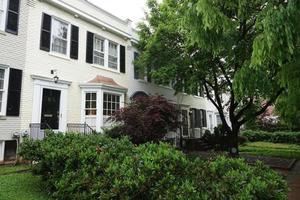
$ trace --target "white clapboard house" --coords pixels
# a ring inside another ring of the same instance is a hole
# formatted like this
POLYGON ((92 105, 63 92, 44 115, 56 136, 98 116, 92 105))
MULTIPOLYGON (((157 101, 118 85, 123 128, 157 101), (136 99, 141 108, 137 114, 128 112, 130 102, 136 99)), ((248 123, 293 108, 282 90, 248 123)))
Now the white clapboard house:
POLYGON ((184 123, 182 131, 184 137, 200 137, 204 130, 212 130, 220 121, 212 104, 197 91, 194 96, 183 93, 175 95, 172 87, 157 85, 151 82, 150 78, 137 70, 133 65, 133 61, 138 54, 136 47, 139 39, 136 32, 132 27, 132 23, 129 19, 125 20, 119 18, 85 0, 0 0, 0 162, 15 159, 19 138, 23 135, 27 134, 34 138, 42 138, 44 129, 50 129, 61 132, 72 131, 88 132, 92 130, 101 132, 102 128, 109 125, 107 118, 116 110, 123 106, 133 98, 140 95, 161 94, 179 107, 182 113, 184 123))

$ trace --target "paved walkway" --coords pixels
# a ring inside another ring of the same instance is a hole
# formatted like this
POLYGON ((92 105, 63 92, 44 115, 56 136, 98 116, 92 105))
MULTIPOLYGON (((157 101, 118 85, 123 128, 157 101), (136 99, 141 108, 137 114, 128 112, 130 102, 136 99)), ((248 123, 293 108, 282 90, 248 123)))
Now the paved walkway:
POLYGON ((287 181, 290 189, 289 196, 289 200, 300 200, 300 161, 297 161, 297 162, 294 166, 291 171, 287 172, 287 181))

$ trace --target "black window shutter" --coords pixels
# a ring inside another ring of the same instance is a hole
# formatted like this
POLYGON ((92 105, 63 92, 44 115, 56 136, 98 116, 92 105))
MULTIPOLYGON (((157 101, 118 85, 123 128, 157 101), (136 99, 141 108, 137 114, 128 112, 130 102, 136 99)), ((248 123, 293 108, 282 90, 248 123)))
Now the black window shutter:
POLYGON ((147 80, 150 84, 152 82, 151 71, 152 71, 151 67, 147 67, 147 80))
POLYGON ((20 0, 9 0, 8 3, 7 17, 6 26, 6 32, 14 34, 16 34, 17 36, 18 32, 19 14, 20 6, 20 0))
POLYGON ((201 110, 202 116, 202 125, 203 127, 207 127, 207 121, 206 114, 206 110, 201 110))
POLYGON ((70 54, 70 58, 74 59, 78 59, 78 50, 79 34, 79 28, 76 26, 72 25, 71 30, 71 39, 70 54))
POLYGON ((201 128, 201 113, 199 109, 195 109, 195 128, 201 128))
POLYGON ((86 49, 86 62, 92 64, 93 62, 93 46, 94 34, 90 32, 87 32, 87 40, 86 44, 87 42, 86 49))
MULTIPOLYGON (((135 64, 134 65, 134 79, 139 79, 140 77, 139 70, 135 64)), ((134 60, 137 60, 139 56, 139 53, 135 52, 134 53, 134 60)))
POLYGON ((120 45, 120 72, 122 73, 126 73, 126 60, 125 56, 126 58, 126 53, 125 46, 120 45))
POLYGON ((196 109, 192 108, 190 114, 190 128, 195 128, 195 110, 196 109))
POLYGON ((22 70, 14 69, 15 68, 10 68, 9 83, 8 89, 7 106, 6 115, 9 116, 19 116, 20 110, 21 91, 22 81, 22 70))
POLYGON ((47 14, 43 13, 42 22, 41 32, 40 45, 40 49, 48 52, 50 51, 51 31, 51 16, 47 14))

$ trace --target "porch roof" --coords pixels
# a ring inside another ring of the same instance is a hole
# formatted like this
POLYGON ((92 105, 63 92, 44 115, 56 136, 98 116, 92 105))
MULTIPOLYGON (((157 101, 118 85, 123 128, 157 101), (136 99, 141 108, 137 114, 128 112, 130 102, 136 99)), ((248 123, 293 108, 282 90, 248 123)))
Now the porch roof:
POLYGON ((122 86, 117 83, 111 78, 98 75, 95 78, 83 84, 78 85, 82 88, 93 88, 104 89, 118 92, 125 93, 126 93, 128 89, 127 88, 122 86))
POLYGON ((108 77, 100 76, 102 75, 97 75, 95 78, 87 82, 87 84, 95 84, 106 85, 119 88, 126 89, 127 89, 127 88, 120 85, 114 81, 114 79, 108 77))

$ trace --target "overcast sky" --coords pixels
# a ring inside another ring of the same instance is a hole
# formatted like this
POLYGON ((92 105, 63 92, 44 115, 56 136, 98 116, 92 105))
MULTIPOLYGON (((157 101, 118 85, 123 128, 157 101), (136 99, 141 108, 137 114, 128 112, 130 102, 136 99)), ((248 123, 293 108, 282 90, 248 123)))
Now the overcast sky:
POLYGON ((89 1, 93 3, 107 11, 113 14, 122 19, 126 19, 128 18, 132 20, 134 26, 144 18, 144 13, 146 6, 146 0, 91 0, 89 1))

